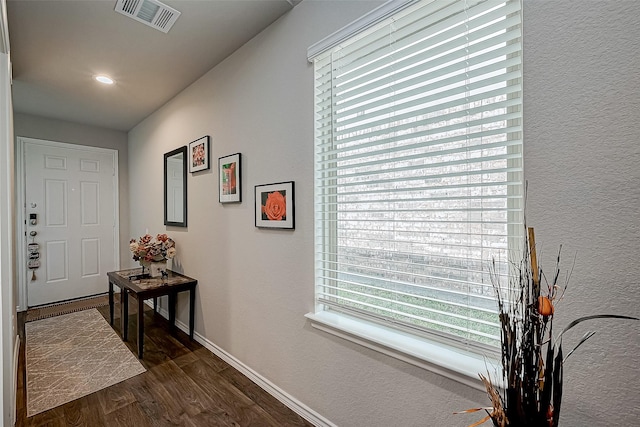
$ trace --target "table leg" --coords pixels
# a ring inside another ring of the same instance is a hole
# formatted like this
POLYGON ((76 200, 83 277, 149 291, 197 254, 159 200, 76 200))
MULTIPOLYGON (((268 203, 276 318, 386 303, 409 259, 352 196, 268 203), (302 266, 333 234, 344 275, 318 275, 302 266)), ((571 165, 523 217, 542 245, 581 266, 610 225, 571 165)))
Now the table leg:
POLYGON ((128 293, 126 288, 122 287, 120 292, 121 308, 121 332, 123 341, 127 341, 128 337, 128 293))
POLYGON ((195 287, 191 287, 189 295, 190 299, 189 323, 189 336, 191 340, 193 340, 194 330, 195 308, 195 287))
POLYGON ((168 306, 169 314, 169 321, 171 328, 175 328, 176 306, 176 299, 177 293, 175 292, 170 292, 168 295, 168 300, 169 308, 168 306))
POLYGON ((144 302, 143 298, 138 297, 138 355, 139 359, 143 359, 143 348, 144 326, 144 302))
POLYGON ((113 283, 109 281, 109 300, 110 320, 110 325, 113 326, 114 322, 114 294, 113 283))
POLYGON ((158 298, 157 297, 153 297, 153 302, 154 314, 157 313, 157 302, 158 298))

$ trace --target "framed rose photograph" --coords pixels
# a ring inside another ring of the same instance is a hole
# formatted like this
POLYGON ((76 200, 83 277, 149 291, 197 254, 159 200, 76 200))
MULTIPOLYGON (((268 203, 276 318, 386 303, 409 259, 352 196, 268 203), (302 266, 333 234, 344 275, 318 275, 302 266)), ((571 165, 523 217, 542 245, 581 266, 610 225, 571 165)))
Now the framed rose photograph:
POLYGON ((285 182, 255 186, 255 226, 262 228, 291 229, 295 229, 294 214, 294 181, 285 182))
POLYGON ((241 156, 240 152, 235 154, 219 158, 218 164, 219 176, 219 203, 230 203, 241 202, 241 156))
POLYGON ((209 156, 210 148, 210 137, 208 135, 191 142, 188 146, 189 172, 192 173, 209 169, 210 167, 210 154, 209 156))

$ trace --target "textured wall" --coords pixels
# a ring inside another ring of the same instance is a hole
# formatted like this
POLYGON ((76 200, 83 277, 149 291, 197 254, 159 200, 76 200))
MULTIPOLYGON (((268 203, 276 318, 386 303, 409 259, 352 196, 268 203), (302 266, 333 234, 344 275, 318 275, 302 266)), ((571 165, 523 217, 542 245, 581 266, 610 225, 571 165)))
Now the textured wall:
MULTIPOLYGON (((558 246, 563 243, 563 257, 569 268, 575 256, 575 266, 566 297, 557 310, 557 325, 564 325, 576 317, 602 312, 640 315, 638 288, 640 281, 638 273, 640 230, 640 57, 639 2, 635 1, 525 1, 524 17, 525 81, 525 172, 529 183, 528 224, 536 228, 536 239, 543 247, 543 260, 548 269, 553 269, 558 246)), ((587 329, 597 330, 598 334, 566 361, 565 372, 564 422, 571 426, 630 426, 640 424, 640 350, 639 323, 605 320, 586 324, 567 334, 565 346, 576 343, 587 329)))
MULTIPOLYGON (((489 403, 483 393, 311 328, 303 316, 313 308, 313 71, 305 56, 307 47, 376 6, 375 2, 306 0, 130 132, 129 136, 131 229, 133 235, 167 230, 178 243, 177 267, 199 279, 196 313, 196 331, 314 410, 339 426, 467 426, 480 416, 451 415, 453 411, 489 403), (212 170, 188 176, 188 229, 163 227, 162 165, 163 153, 208 134, 212 136, 212 170), (296 231, 259 230, 254 228, 253 185, 296 180, 296 231), (243 203, 224 206, 218 203, 216 158, 238 152, 243 153, 243 203)), ((552 268, 557 246, 564 242, 567 261, 578 256, 568 297, 559 309, 558 320, 561 325, 578 316, 602 310, 640 315, 637 307, 638 175, 637 117, 638 63, 633 56, 640 31, 631 24, 640 12, 639 2, 563 2, 525 2, 525 164, 529 188, 528 224, 534 226, 543 249, 542 260, 552 268)), ((562 426, 605 426, 638 424, 638 325, 602 321, 594 325, 602 331, 567 363, 567 389, 562 426)), ((186 300, 179 299, 179 318, 186 320, 186 300)))

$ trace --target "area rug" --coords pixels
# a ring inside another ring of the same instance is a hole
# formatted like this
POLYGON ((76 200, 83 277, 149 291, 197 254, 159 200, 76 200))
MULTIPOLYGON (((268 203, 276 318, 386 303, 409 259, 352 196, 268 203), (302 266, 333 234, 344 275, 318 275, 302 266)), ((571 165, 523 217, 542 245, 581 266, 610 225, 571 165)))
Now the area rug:
POLYGON ((144 368, 136 357, 125 345, 103 317, 96 309, 91 309, 36 321, 25 324, 26 341, 27 417, 31 416, 100 390, 144 372, 144 368))
MULTIPOLYGON (((29 322, 60 315, 108 305, 109 302, 108 295, 101 295, 92 297, 73 300, 29 309, 26 315, 25 322, 29 322)), ((114 295, 114 301, 119 301, 119 295, 114 295)))

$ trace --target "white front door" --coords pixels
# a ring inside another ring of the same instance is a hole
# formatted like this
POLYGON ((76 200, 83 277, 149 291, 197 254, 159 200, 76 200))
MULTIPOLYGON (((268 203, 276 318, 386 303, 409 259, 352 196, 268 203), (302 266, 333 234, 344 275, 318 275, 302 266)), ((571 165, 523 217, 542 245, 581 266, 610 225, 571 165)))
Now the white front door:
MULTIPOLYGON (((27 303, 29 307, 103 293, 107 288, 106 272, 115 270, 117 266, 117 151, 36 140, 25 139, 24 146, 25 219, 26 243, 38 243, 39 264, 38 269, 29 269, 26 276, 27 303)), ((35 260, 33 254, 30 259, 27 251, 26 262, 35 260)))

